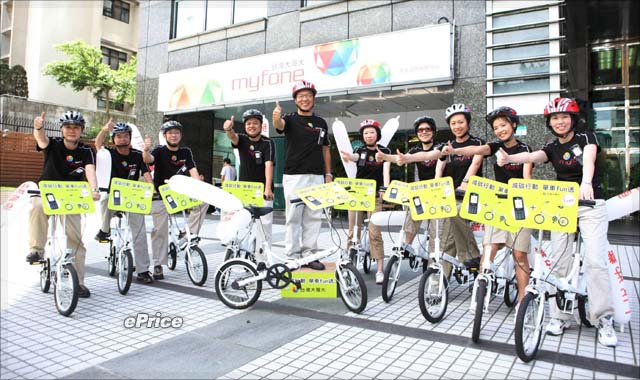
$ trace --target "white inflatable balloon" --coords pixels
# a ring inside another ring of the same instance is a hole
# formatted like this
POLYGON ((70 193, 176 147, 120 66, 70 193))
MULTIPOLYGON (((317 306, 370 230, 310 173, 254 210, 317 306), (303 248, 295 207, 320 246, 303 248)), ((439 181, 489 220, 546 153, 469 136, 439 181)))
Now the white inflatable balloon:
POLYGON ((217 236, 223 244, 229 244, 236 235, 241 236, 247 232, 247 228, 251 220, 251 215, 247 209, 243 209, 241 210, 228 212, 220 221, 217 226, 216 231, 217 236))
POLYGON ((607 200, 606 205, 607 212, 609 216, 609 221, 615 220, 632 213, 640 210, 640 187, 638 187, 624 192, 607 200))
POLYGON ((235 196, 223 190, 208 183, 183 175, 174 175, 169 179, 168 184, 172 190, 198 200, 217 207, 224 211, 231 211, 243 209, 243 203, 235 196))
POLYGON ((378 226, 402 226, 404 223, 406 215, 406 211, 380 211, 372 214, 370 222, 378 226))
POLYGON ((612 249, 607 241, 607 266, 609 275, 611 296, 614 308, 614 319, 619 325, 621 333, 623 331, 624 327, 630 320, 631 316, 630 301, 630 297, 624 284, 624 279, 616 253, 612 249))

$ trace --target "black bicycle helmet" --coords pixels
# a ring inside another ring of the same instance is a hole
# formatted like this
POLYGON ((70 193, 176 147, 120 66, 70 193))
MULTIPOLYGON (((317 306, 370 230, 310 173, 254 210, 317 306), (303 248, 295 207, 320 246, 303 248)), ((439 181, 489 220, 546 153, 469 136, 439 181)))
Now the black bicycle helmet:
POLYGON ((511 123, 519 124, 519 117, 514 109, 510 107, 505 106, 501 106, 488 113, 486 117, 486 120, 491 127, 494 120, 500 117, 505 117, 510 120, 511 123))
POLYGON ((66 111, 59 120, 61 125, 61 127, 67 125, 76 125, 80 126, 84 128, 86 123, 84 118, 82 114, 76 111, 66 111))
POLYGON ((414 128, 414 131, 417 135, 418 127, 423 123, 427 123, 431 129, 434 134, 436 133, 437 129, 436 123, 434 119, 428 116, 424 115, 425 116, 421 116, 416 119, 415 120, 413 124, 414 128))
POLYGON ((122 122, 121 122, 116 123, 116 124, 111 132, 111 135, 112 141, 117 133, 128 133, 130 138, 131 138, 132 133, 132 129, 128 123, 122 122))
POLYGON ((179 129, 181 132, 183 128, 182 124, 177 121, 173 120, 168 120, 170 121, 167 121, 163 124, 162 125, 160 129, 163 134, 172 129, 179 129))
POLYGON ((258 119, 262 124, 263 120, 263 115, 259 110, 255 109, 250 109, 246 111, 242 114, 243 119, 243 123, 246 123, 247 120, 253 118, 258 119))

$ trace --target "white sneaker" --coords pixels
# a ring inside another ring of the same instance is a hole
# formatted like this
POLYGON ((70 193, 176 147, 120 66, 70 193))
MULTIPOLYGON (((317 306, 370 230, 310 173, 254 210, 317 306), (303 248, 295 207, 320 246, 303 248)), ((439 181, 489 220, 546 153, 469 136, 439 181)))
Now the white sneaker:
POLYGON ((615 347, 617 344, 617 337, 613 326, 613 322, 611 317, 604 317, 600 318, 598 326, 598 339, 599 343, 605 346, 610 347, 615 347))
POLYGON ((570 327, 571 325, 571 320, 561 320, 556 318, 552 318, 546 327, 546 333, 550 335, 556 336, 561 335, 564 331, 566 329, 570 327))
POLYGON ((384 280, 384 273, 382 272, 377 272, 376 275, 376 284, 382 284, 384 280))

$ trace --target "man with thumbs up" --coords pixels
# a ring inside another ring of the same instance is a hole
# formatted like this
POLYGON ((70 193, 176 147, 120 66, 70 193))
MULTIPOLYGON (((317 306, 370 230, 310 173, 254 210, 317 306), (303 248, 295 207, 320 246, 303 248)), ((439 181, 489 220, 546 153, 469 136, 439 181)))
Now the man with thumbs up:
MULTIPOLYGON (((93 199, 98 201, 99 197, 95 167, 95 153, 91 147, 81 142, 80 139, 85 127, 85 119, 78 111, 67 111, 60 117, 59 122, 63 137, 48 137, 45 133, 44 127, 45 113, 34 119, 34 125, 33 134, 37 144, 37 151, 43 151, 45 156, 43 171, 39 180, 60 181, 88 181, 93 191, 93 199)), ((41 197, 35 195, 32 199, 32 208, 29 218, 29 241, 31 252, 26 258, 27 262, 34 264, 43 259, 44 246, 47 240, 48 224, 48 215, 44 214, 41 197)), ((65 233, 68 239, 67 246, 73 248, 74 266, 77 272, 80 288, 78 297, 87 298, 91 295, 84 283, 86 249, 82 239, 81 214, 66 215, 65 233)))
MULTIPOLYGON (((332 181, 330 153, 329 149, 328 128, 326 121, 312 112, 317 92, 314 85, 310 82, 303 80, 295 84, 292 90, 292 96, 297 108, 297 112, 282 115, 282 109, 277 101, 273 113, 273 124, 277 132, 285 135, 286 147, 283 180, 283 185, 286 208, 285 235, 285 253, 293 258, 298 255, 305 257, 313 253, 317 248, 317 241, 320 234, 322 210, 313 211, 306 207, 299 207, 290 203, 291 199, 297 198, 295 190, 332 181)), ((326 267, 320 262, 316 260, 308 264, 311 269, 322 270, 326 267)))

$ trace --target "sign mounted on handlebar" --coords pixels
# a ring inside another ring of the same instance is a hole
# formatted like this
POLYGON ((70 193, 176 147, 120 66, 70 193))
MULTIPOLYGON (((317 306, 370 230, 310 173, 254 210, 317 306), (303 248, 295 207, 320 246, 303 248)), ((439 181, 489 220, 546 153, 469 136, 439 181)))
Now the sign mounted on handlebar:
POLYGON ((346 189, 347 189, 350 197, 348 201, 335 207, 335 209, 357 211, 372 211, 375 209, 376 187, 376 181, 372 179, 344 178, 337 178, 333 181, 346 189))
POLYGON ((117 211, 129 212, 139 214, 150 214, 153 194, 153 184, 141 181, 116 178, 112 178, 109 190, 108 209, 117 211))
POLYGON ((460 210, 460 216, 465 219, 499 228, 511 232, 517 232, 520 228, 515 226, 511 203, 508 202, 507 195, 507 184, 477 176, 472 176, 469 180, 464 196, 460 210))
POLYGON ((409 184, 409 202, 411 213, 412 220, 421 220, 454 217, 457 213, 457 209, 453 182, 451 177, 445 177, 436 179, 421 181, 409 184))

